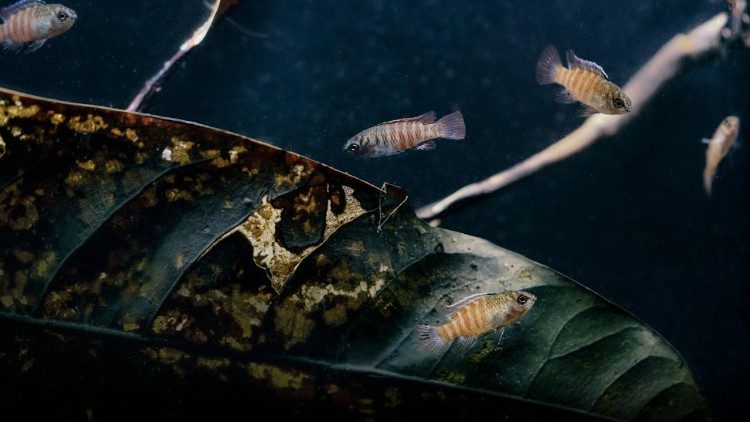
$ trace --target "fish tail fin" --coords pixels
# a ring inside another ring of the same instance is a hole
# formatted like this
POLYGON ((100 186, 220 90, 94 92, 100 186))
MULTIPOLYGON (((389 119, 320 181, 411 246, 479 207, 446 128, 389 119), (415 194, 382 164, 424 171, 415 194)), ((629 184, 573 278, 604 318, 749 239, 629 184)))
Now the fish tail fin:
POLYGON ((436 122, 438 129, 439 136, 443 138, 457 140, 461 140, 465 138, 465 133, 466 131, 464 119, 460 111, 456 111, 443 117, 436 122))
POLYGON ((536 73, 536 79, 539 84, 543 85, 555 83, 555 77, 558 67, 562 67, 562 62, 558 52, 554 46, 550 45, 544 49, 537 62, 536 73))
POLYGON ((416 331, 420 349, 432 356, 436 356, 443 350, 447 343, 441 338, 437 331, 437 327, 426 325, 418 325, 416 331))

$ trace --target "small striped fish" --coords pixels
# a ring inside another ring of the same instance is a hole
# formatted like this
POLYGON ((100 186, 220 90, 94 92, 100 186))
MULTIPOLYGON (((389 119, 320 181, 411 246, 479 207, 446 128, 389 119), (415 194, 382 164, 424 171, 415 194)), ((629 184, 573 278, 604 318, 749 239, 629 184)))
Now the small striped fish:
POLYGON ((602 68, 594 62, 584 60, 577 57, 571 49, 567 51, 568 68, 564 67, 557 51, 553 46, 548 46, 541 55, 537 64, 536 78, 538 83, 542 85, 556 83, 564 87, 557 95, 556 100, 563 103, 571 103, 578 101, 584 104, 584 109, 581 114, 585 116, 596 113, 613 114, 623 114, 631 111, 631 101, 619 87, 610 81, 602 68))
POLYGON ((536 300, 535 295, 522 291, 507 291, 499 293, 472 295, 447 307, 446 312, 449 319, 447 323, 438 326, 420 325, 417 330, 421 347, 430 354, 436 355, 457 340, 460 347, 465 350, 471 347, 479 336, 512 323, 519 319, 532 307, 536 300))
POLYGON ((71 28, 77 19, 77 15, 75 11, 60 4, 48 4, 38 0, 21 0, 16 3, 6 7, 0 8, 0 43, 7 49, 19 50, 28 44, 27 53, 37 50, 49 39, 61 34, 71 28))
POLYGON ((382 123, 361 132, 348 140, 343 147, 345 151, 355 156, 368 157, 376 157, 397 154, 411 149, 424 150, 431 150, 435 148, 434 138, 442 138, 460 140, 465 138, 465 126, 462 114, 458 111, 445 116, 436 122, 436 112, 429 112, 417 117, 395 120, 382 123))
POLYGON ((719 164, 728 153, 738 136, 740 123, 739 117, 734 116, 727 116, 717 128, 712 138, 703 140, 708 146, 706 152, 706 163, 703 174, 704 189, 707 195, 711 195, 713 181, 715 177, 719 164))

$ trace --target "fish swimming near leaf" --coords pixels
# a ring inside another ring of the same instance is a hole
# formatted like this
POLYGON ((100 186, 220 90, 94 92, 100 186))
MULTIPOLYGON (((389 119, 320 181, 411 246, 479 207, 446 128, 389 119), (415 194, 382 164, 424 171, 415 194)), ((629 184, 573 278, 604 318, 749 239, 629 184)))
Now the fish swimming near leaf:
POLYGON ((537 82, 542 85, 557 83, 563 87, 556 96, 556 100, 563 103, 572 103, 577 101, 585 105, 581 115, 585 116, 596 113, 613 114, 622 114, 630 112, 632 108, 631 101, 621 88, 611 82, 602 67, 593 62, 581 59, 571 50, 567 51, 568 68, 564 67, 557 51, 554 46, 548 46, 541 55, 537 63, 536 76, 537 82))
POLYGON ((723 158, 726 156, 738 137, 740 122, 739 118, 735 116, 727 116, 717 128, 711 139, 702 139, 708 146, 706 152, 706 163, 703 174, 703 182, 705 191, 707 195, 711 195, 713 181, 715 177, 718 167, 723 158))
POLYGON ((489 332, 508 325, 516 321, 528 312, 536 301, 536 296, 524 291, 506 291, 501 293, 479 294, 470 296, 446 307, 445 313, 449 320, 447 323, 438 326, 426 325, 421 325, 417 328, 418 338, 421 348, 430 355, 437 355, 456 341, 460 348, 465 350, 471 347, 479 337, 489 332))
POLYGON ((59 35, 70 29, 77 20, 77 15, 75 11, 60 4, 50 4, 37 0, 21 0, 11 5, 0 8, 0 42, 4 48, 19 51, 25 47, 27 52, 32 52, 38 49, 49 39, 59 35))
POLYGON ((461 112, 457 111, 447 115, 436 121, 436 113, 432 111, 420 116, 384 122, 358 133, 347 141, 344 146, 344 150, 352 155, 362 157, 375 157, 391 155, 414 149, 419 150, 431 150, 436 147, 434 139, 441 138, 457 140, 465 139, 465 124, 461 112))

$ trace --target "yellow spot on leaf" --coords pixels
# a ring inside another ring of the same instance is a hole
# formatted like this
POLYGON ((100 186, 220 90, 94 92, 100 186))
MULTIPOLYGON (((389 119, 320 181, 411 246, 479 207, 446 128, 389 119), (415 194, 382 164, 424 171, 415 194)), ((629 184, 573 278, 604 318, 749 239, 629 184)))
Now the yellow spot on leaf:
POLYGON ((105 162, 105 169, 106 173, 110 174, 115 173, 122 171, 123 167, 121 163, 118 160, 112 159, 105 162))
POLYGON ((189 141, 183 140, 178 137, 171 137, 172 146, 170 156, 167 161, 175 162, 181 165, 184 165, 190 162, 190 152, 195 145, 194 143, 189 141))
POLYGON ((247 152, 246 148, 242 146, 236 146, 230 150, 230 162, 233 164, 237 163, 239 159, 239 155, 247 152))
POLYGON ((66 184, 70 187, 74 187, 80 184, 83 180, 83 174, 79 171, 75 170, 71 170, 71 171, 68 175, 65 180, 66 184))
POLYGON ((96 165, 92 160, 88 160, 84 162, 76 161, 78 168, 88 171, 93 171, 96 169, 96 165))
POLYGON ((57 125, 58 125, 64 122, 65 120, 65 116, 59 113, 53 113, 50 119, 51 123, 57 125))
POLYGON ((209 150, 201 151, 200 154, 203 158, 215 158, 220 156, 221 152, 220 150, 216 149, 213 149, 209 150))
POLYGON ((247 367, 248 374, 254 379, 267 381, 270 387, 276 390, 284 390, 295 397, 302 398, 310 398, 315 396, 314 380, 311 376, 301 371, 295 370, 287 370, 268 364, 249 363, 247 367))
POLYGON ((133 142, 137 142, 139 139, 139 137, 134 129, 128 128, 127 130, 126 128, 125 134, 128 139, 133 142))
POLYGON ((40 257, 34 264, 34 270, 38 278, 46 278, 51 272, 54 268, 57 263, 57 253, 54 251, 45 251, 40 257))
POLYGON ((0 126, 4 126, 7 125, 8 121, 15 118, 30 118, 35 116, 40 110, 39 106, 35 105, 24 107, 20 101, 20 98, 16 96, 14 99, 14 105, 7 105, 5 101, 0 101, 0 126))
POLYGON ((178 200, 192 201, 193 197, 191 193, 184 190, 173 188, 166 191, 165 195, 169 203, 170 202, 174 202, 178 200))
POLYGON ((14 249, 13 254, 17 260, 24 264, 28 264, 34 259, 34 255, 30 252, 25 250, 18 249, 14 249))
POLYGON ((105 129, 109 126, 108 125, 101 116, 95 116, 91 114, 87 114, 85 121, 81 116, 76 116, 70 119, 68 126, 73 130, 82 133, 94 133, 100 130, 105 129))
POLYGON ((401 401, 401 393, 397 387, 389 387, 385 392, 385 399, 384 403, 385 407, 391 409, 395 408, 400 405, 401 401))

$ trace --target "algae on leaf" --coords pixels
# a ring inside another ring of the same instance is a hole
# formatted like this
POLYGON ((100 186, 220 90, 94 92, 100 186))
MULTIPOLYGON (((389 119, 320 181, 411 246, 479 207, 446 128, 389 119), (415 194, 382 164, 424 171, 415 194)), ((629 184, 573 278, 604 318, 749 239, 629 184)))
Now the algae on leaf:
POLYGON ((6 145, 0 160, 0 369, 0 402, 9 413, 83 415, 89 412, 108 418, 140 415, 155 404, 163 416, 214 415, 245 408, 287 415, 335 412, 342 416, 383 418, 433 415, 648 419, 708 418, 707 406, 687 367, 670 345, 640 321, 571 280, 543 266, 477 238, 433 227, 417 219, 404 191, 391 186, 379 188, 311 160, 241 136, 185 122, 91 106, 76 105, 0 90, 0 137, 6 145), (435 359, 418 347, 415 326, 442 321, 436 309, 472 294, 508 290, 527 290, 539 298, 533 308, 517 323, 484 336, 466 352, 454 346, 435 359))

